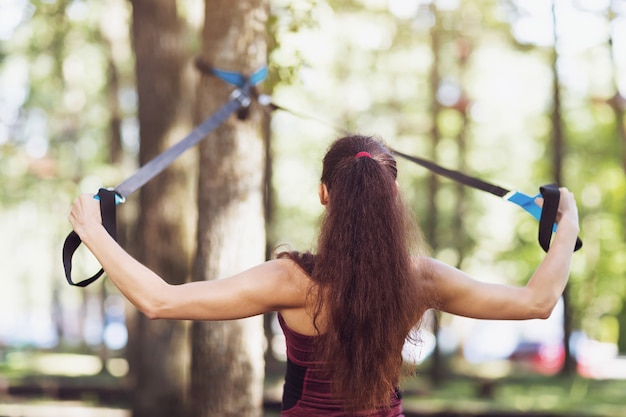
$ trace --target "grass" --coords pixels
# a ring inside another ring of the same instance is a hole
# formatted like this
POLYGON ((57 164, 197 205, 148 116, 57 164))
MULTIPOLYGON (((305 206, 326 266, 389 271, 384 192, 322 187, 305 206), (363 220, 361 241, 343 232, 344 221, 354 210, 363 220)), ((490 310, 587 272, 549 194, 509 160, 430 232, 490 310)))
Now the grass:
POLYGON ((480 414, 491 414, 496 413, 514 415, 514 414, 595 417, 622 417, 626 415, 626 380, 592 380, 577 377, 573 378, 534 376, 515 377, 503 378, 488 381, 465 377, 456 377, 449 379, 437 386, 433 386, 426 380, 418 378, 407 382, 404 399, 405 409, 422 412, 426 411, 435 412, 447 411, 480 414))
MULTIPOLYGON (((490 415, 511 416, 515 415, 585 417, 626 417, 626 380, 594 380, 577 377, 573 378, 540 376, 528 373, 518 372, 495 378, 477 377, 457 374, 450 375, 439 384, 434 385, 426 375, 410 378, 404 385, 404 405, 407 415, 456 415, 471 416, 490 415)), ((55 404, 71 408, 90 407, 94 416, 98 415, 94 410, 113 406, 123 416, 123 409, 127 408, 131 393, 126 390, 125 378, 117 378, 90 368, 89 361, 84 361, 86 369, 91 369, 92 375, 67 375, 37 372, 37 370, 56 370, 63 359, 71 359, 70 363, 76 364, 83 360, 83 356, 51 356, 44 359, 39 352, 9 356, 13 361, 0 361, 0 386, 2 386, 0 416, 35 416, 44 402, 48 408, 55 404), (17 410, 30 404, 30 412, 17 410)), ((279 403, 282 392, 282 374, 267 375, 266 386, 267 398, 274 404, 279 403)), ((273 417, 279 414, 269 408, 265 417, 273 417)))

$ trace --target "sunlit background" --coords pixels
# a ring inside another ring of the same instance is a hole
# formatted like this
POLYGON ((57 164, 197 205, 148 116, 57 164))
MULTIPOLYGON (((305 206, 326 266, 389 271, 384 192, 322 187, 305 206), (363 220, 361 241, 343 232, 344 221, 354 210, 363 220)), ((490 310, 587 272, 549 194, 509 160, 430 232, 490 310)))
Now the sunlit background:
MULTIPOLYGON (((321 157, 330 141, 340 134, 334 126, 382 137, 397 150, 437 160, 443 165, 528 194, 535 195, 540 185, 553 181, 552 144, 555 76, 561 100, 560 114, 565 140, 562 180, 576 194, 580 208, 584 249, 575 255, 569 292, 574 326, 569 343, 582 378, 626 380, 626 319, 625 182, 626 0, 487 1, 435 0, 286 1, 272 1, 273 25, 276 47, 269 56, 273 100, 300 115, 276 111, 272 121, 277 212, 269 233, 271 241, 303 249, 313 246, 320 208, 316 195, 321 157), (431 142, 435 127, 440 140, 431 142)), ((128 337, 125 321, 130 307, 109 284, 100 283, 83 291, 65 284, 60 249, 68 231, 67 212, 76 194, 114 185, 133 172, 138 145, 137 101, 132 77, 133 59, 129 38, 130 6, 124 1, 1 0, 0 11, 0 381, 17 374, 84 376, 106 372, 121 379, 129 372, 124 353, 128 337), (118 166, 107 165, 105 147, 109 105, 107 64, 114 61, 122 75, 116 101, 121 110, 124 159, 118 166)), ((536 221, 516 206, 478 191, 465 190, 461 199, 454 185, 442 179, 436 195, 427 193, 428 171, 400 160, 400 185, 428 238, 431 228, 439 238, 431 243, 433 255, 485 281, 524 284, 543 255, 536 241, 536 221), (441 222, 431 227, 427 201, 435 199, 441 222), (464 219, 460 225, 453 221, 460 205, 464 219)), ((416 350, 407 345, 407 360, 420 364, 429 359, 435 346, 453 361, 455 371, 492 379, 522 371, 555 376, 564 364, 562 301, 548 320, 516 322, 478 321, 442 315, 436 339, 427 327, 416 350)), ((200 28, 203 2, 196 0, 181 5, 190 25, 200 28)), ((78 275, 89 275, 99 267, 83 252, 76 262, 78 275)), ((284 360, 284 342, 277 327, 268 344, 278 359, 284 360)))

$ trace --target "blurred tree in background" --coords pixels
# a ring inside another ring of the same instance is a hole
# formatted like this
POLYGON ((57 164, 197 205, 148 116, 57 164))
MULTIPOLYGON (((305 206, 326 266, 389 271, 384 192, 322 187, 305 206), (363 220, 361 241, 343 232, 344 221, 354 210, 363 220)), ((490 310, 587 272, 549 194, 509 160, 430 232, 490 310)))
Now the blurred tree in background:
MULTIPOLYGON (((264 202, 265 145, 262 130, 263 115, 256 103, 245 111, 233 116, 215 130, 209 139, 200 144, 200 160, 198 194, 198 224, 197 251, 194 263, 193 279, 197 281, 225 278, 262 263, 265 259, 266 244, 264 202)), ((192 328, 192 357, 191 380, 192 415, 200 417, 219 416, 231 417, 242 416, 259 417, 263 414, 264 340, 262 317, 251 317, 243 320, 212 322, 194 322, 192 328)), ((206 0, 202 38, 201 66, 238 73, 244 76, 249 76, 264 67, 267 61, 266 28, 270 3, 266 0, 252 0, 234 3, 230 0, 206 0)), ((225 104, 233 87, 223 80, 204 72, 198 87, 197 113, 198 122, 225 104)))
MULTIPOLYGON (((197 11, 178 7, 176 2, 132 0, 132 41, 135 58, 135 72, 138 100, 138 117, 140 136, 139 164, 143 165, 181 139, 193 126, 194 91, 197 80, 193 66, 194 40, 196 34, 188 16, 197 11)), ((140 190, 139 211, 135 227, 129 227, 128 244, 139 260, 172 284, 179 284, 190 280, 197 217, 195 204, 197 168, 197 152, 188 152, 140 190)), ((133 392, 133 416, 187 416, 189 409, 190 345, 188 323, 181 321, 151 321, 133 308, 129 314, 129 345, 128 352, 133 392)))

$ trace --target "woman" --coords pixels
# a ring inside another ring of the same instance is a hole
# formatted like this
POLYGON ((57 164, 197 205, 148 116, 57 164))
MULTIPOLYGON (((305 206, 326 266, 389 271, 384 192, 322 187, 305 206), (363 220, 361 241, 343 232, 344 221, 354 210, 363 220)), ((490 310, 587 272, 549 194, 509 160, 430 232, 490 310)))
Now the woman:
POLYGON ((373 138, 355 135, 342 138, 333 143, 324 157, 319 199, 326 208, 315 253, 282 252, 277 258, 226 279, 196 282, 172 286, 130 256, 110 237, 101 224, 99 204, 91 195, 83 195, 75 202, 69 217, 74 229, 98 259, 112 281, 135 306, 150 318, 201 320, 230 320, 276 311, 287 340, 288 360, 283 399, 283 416, 401 416, 402 410, 398 387, 402 368, 401 351, 406 339, 417 326, 426 310, 432 308, 458 315, 484 319, 528 319, 549 317, 567 282, 572 253, 579 230, 577 209, 573 195, 562 187, 557 219, 559 226, 549 251, 524 287, 490 284, 475 280, 456 268, 419 254, 418 240, 398 193, 396 162, 389 150, 373 138))

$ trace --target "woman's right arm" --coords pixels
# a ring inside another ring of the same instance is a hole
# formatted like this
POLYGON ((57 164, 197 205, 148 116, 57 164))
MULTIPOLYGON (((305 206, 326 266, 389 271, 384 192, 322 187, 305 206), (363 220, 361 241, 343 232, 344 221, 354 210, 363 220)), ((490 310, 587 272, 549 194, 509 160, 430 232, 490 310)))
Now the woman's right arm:
POLYGON ((432 271, 432 284, 438 297, 438 309, 457 315, 482 319, 528 319, 549 317, 568 281, 574 246, 579 232, 577 208, 573 194, 562 187, 557 218, 558 228, 548 252, 525 286, 516 286, 487 283, 474 279, 462 271, 433 259, 424 258, 419 262, 426 262, 425 267, 432 271))
POLYGON ((132 257, 114 241, 101 224, 100 208, 99 203, 92 195, 84 194, 77 199, 72 208, 69 218, 75 231, 90 251, 95 255, 110 279, 125 297, 149 318, 181 319, 186 320, 226 320, 242 318, 269 312, 304 307, 307 281, 294 262, 286 259, 269 261, 228 278, 193 282, 177 285, 170 285, 155 273, 132 257))

